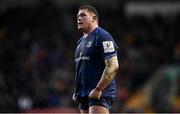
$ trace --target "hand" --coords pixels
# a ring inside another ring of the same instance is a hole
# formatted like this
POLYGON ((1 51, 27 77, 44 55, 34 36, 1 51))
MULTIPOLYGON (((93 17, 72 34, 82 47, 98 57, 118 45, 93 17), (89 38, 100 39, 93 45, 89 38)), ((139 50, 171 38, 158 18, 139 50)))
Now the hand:
POLYGON ((72 97, 72 100, 75 102, 76 101, 75 92, 72 97))
POLYGON ((96 88, 92 90, 91 91, 89 95, 89 98, 92 99, 100 99, 102 92, 102 90, 100 90, 97 88, 96 88))

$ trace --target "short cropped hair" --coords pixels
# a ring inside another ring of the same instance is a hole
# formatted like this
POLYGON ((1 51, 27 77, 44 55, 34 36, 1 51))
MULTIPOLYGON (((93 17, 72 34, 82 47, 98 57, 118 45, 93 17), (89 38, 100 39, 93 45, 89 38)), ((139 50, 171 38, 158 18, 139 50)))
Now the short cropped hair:
POLYGON ((97 10, 95 9, 96 8, 90 5, 84 5, 82 6, 77 10, 79 10, 86 9, 90 12, 94 13, 96 15, 97 19, 98 20, 99 20, 99 16, 97 10))

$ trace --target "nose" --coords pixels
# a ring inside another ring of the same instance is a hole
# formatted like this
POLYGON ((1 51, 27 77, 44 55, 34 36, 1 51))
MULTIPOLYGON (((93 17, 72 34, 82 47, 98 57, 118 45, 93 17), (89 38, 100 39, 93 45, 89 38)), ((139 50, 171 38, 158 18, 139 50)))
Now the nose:
POLYGON ((80 15, 77 19, 79 22, 81 19, 80 15))
POLYGON ((77 19, 77 23, 81 22, 82 20, 83 19, 79 18, 77 19))

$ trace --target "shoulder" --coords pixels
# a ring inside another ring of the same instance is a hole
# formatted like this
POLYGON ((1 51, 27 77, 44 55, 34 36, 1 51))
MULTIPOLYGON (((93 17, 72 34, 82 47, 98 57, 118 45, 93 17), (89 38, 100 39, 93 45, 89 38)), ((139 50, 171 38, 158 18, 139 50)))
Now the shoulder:
POLYGON ((111 34, 104 29, 103 29, 99 27, 98 28, 96 32, 96 33, 98 37, 98 38, 103 39, 101 38, 105 39, 103 38, 108 39, 112 39, 112 38, 111 34))

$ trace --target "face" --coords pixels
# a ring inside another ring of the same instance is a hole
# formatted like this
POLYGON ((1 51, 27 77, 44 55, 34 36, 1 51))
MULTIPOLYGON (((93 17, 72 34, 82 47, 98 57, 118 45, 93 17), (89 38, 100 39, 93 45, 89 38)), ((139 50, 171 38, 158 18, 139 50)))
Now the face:
POLYGON ((90 12, 86 9, 83 9, 79 10, 79 11, 77 15, 77 19, 78 29, 79 30, 84 32, 89 30, 87 29, 90 29, 91 26, 94 21, 93 18, 94 14, 90 12))

